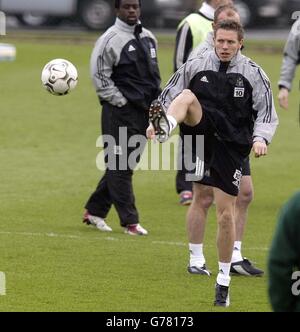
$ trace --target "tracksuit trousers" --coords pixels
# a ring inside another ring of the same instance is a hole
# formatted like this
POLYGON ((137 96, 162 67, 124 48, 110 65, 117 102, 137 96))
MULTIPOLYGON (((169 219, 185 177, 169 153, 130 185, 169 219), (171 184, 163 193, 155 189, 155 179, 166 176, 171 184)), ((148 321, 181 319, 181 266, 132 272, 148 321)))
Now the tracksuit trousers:
POLYGON ((113 106, 108 103, 104 103, 102 111, 102 133, 104 141, 106 171, 104 175, 101 179, 95 191, 91 196, 85 206, 89 213, 105 219, 113 204, 119 216, 121 226, 123 226, 139 223, 139 215, 135 203, 135 199, 132 182, 133 171, 139 160, 147 142, 146 135, 146 130, 148 126, 148 112, 144 110, 134 107, 128 103, 124 106, 120 108, 113 106), (137 141, 140 142, 134 147, 129 147, 127 142, 135 135, 140 135, 137 141), (138 149, 138 153, 134 163, 129 156, 138 149))

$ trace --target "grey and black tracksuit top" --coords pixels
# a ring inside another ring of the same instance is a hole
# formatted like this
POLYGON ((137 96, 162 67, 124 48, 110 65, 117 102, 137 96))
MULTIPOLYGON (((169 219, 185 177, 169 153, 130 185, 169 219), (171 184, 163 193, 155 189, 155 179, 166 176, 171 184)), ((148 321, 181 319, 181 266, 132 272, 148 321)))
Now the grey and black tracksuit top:
POLYGON ((190 89, 197 97, 203 108, 203 111, 221 140, 235 146, 242 156, 246 157, 250 152, 253 142, 264 140, 270 143, 275 132, 278 122, 278 118, 275 110, 273 98, 269 80, 263 70, 256 64, 239 52, 230 63, 221 63, 214 50, 210 51, 204 50, 203 54, 187 61, 172 77, 163 91, 159 98, 165 109, 169 107, 173 99, 177 97, 184 89, 190 89))
POLYGON ((128 102, 137 108, 148 110, 151 103, 159 94, 161 81, 159 71, 157 59, 157 42, 153 34, 148 30, 140 26, 142 25, 131 26, 117 18, 115 24, 104 33, 97 41, 92 53, 91 62, 91 74, 96 91, 102 102, 107 102, 114 106, 120 107, 124 106, 128 102))
POLYGON ((295 74, 296 67, 300 62, 300 20, 298 19, 293 25, 288 37, 284 50, 284 55, 280 75, 280 79, 278 83, 279 87, 284 87, 291 91, 292 86, 292 82, 295 74))

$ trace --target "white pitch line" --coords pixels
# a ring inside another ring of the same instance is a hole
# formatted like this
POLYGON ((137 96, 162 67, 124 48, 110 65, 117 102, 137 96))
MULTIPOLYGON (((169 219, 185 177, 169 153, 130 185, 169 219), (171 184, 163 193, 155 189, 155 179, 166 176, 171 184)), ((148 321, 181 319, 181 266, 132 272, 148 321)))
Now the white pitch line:
MULTIPOLYGON (((100 238, 90 237, 89 238, 76 235, 61 234, 53 233, 42 233, 20 232, 0 232, 0 235, 13 235, 33 237, 38 237, 61 238, 68 239, 85 240, 92 241, 96 240, 100 240, 120 242, 132 242, 134 238, 128 239, 120 239, 112 237, 98 237, 100 238)), ((168 246, 181 247, 186 247, 189 245, 186 243, 181 242, 163 241, 151 241, 151 244, 156 245, 168 246)), ((256 251, 269 251, 269 247, 244 247, 245 250, 256 251)), ((211 248, 215 246, 211 245, 205 245, 206 247, 210 247, 211 248)))
POLYGON ((187 245, 186 243, 178 242, 162 241, 152 241, 152 244, 164 245, 175 246, 186 247, 187 245))

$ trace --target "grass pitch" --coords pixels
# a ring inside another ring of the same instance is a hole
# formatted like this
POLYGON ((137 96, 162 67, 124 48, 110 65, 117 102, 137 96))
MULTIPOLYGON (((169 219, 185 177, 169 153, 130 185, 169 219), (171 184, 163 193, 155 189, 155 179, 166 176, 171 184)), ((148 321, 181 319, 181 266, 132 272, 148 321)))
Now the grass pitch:
MULTIPOLYGON (((196 312, 221 310, 213 307, 215 277, 217 273, 217 255, 215 243, 216 230, 215 211, 211 209, 205 237, 205 253, 208 265, 214 274, 210 279, 187 274, 188 252, 185 225, 186 209, 177 204, 178 198, 175 192, 175 172, 136 172, 134 179, 135 192, 142 225, 149 230, 150 235, 144 238, 127 236, 121 231, 116 213, 112 210, 107 220, 115 232, 111 234, 104 234, 80 223, 85 202, 102 174, 96 167, 95 162, 99 150, 96 146, 96 140, 100 134, 100 109, 89 75, 89 58, 96 36, 91 34, 79 40, 70 38, 45 40, 47 36, 26 38, 8 35, 4 41, 16 44, 18 53, 17 60, 12 63, 0 63, 1 118, 0 127, 1 136, 0 153, 1 166, 0 179, 0 205, 1 213, 0 236, 0 270, 6 274, 6 296, 0 296, 0 311, 127 311, 196 312), (48 61, 57 57, 70 59, 77 67, 79 72, 79 83, 75 91, 64 97, 51 96, 41 86, 40 78, 41 70, 48 61)), ((290 99, 290 110, 286 112, 279 109, 280 125, 268 157, 252 161, 252 170, 255 190, 255 199, 249 210, 249 219, 243 244, 243 254, 255 262, 257 266, 266 269, 266 260, 279 208, 290 195, 299 188, 299 101, 296 83, 290 99)), ((225 311, 268 311, 267 276, 258 279, 233 277, 231 289, 231 307, 225 311)), ((275 97, 281 62, 281 45, 277 43, 266 50, 266 45, 251 43, 244 51, 262 66, 272 81, 275 97)), ((173 39, 162 37, 159 55, 163 81, 167 80, 172 72, 173 39)))

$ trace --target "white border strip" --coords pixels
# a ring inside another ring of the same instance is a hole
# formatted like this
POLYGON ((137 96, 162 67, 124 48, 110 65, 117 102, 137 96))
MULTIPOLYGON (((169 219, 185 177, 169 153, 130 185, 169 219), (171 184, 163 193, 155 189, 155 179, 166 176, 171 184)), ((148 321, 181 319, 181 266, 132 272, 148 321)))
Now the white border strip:
POLYGON ((6 294, 6 276, 4 272, 0 272, 0 296, 5 296, 6 294))

